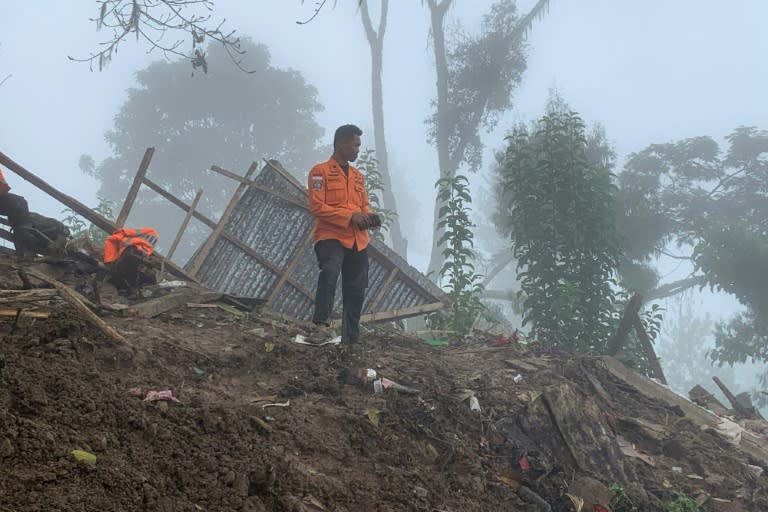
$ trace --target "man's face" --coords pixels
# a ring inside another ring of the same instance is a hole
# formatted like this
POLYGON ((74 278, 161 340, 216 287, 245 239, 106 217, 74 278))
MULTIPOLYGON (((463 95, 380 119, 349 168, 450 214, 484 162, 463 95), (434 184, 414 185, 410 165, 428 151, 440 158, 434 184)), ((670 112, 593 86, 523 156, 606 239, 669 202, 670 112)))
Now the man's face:
POLYGON ((361 136, 355 135, 349 138, 339 141, 337 146, 338 152, 343 158, 350 162, 354 162, 357 158, 361 144, 361 136))

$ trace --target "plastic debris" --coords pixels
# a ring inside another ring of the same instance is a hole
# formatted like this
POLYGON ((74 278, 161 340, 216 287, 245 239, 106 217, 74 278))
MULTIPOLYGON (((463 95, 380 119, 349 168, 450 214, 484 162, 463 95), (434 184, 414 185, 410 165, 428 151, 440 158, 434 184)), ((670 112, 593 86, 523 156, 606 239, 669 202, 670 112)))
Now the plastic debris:
POLYGON ((270 342, 265 342, 264 346, 267 353, 271 353, 274 350, 275 344, 270 342))
POLYGON ((743 429, 739 424, 726 418, 720 418, 717 425, 717 431, 729 440, 733 445, 738 446, 740 445, 743 429))
POLYGON ((128 390, 128 395, 134 397, 141 397, 143 396, 143 392, 142 388, 138 387, 133 387, 128 390))
POLYGON ((381 411, 376 408, 367 408, 365 412, 369 420, 375 427, 379 427, 379 416, 381 411))
POLYGON ((162 288, 173 288, 180 287, 189 286, 189 283, 185 281, 179 280, 174 280, 172 281, 163 281, 157 284, 157 287, 162 288))
POLYGON ((749 464, 745 464, 745 466, 755 473, 757 476, 761 476, 765 469, 759 466, 749 464))
POLYGON ((289 407, 290 405, 290 400, 287 401, 282 403, 274 402, 276 403, 267 403, 262 405, 262 409, 265 409, 271 407, 289 407))
POLYGON ((162 391, 149 390, 143 400, 145 402, 163 401, 167 401, 180 402, 176 397, 174 397, 171 390, 160 390, 162 391))
POLYGON ((76 460, 83 462, 90 465, 94 465, 96 462, 96 455, 86 451, 80 450, 72 450, 71 453, 76 460))
POLYGON ((676 466, 675 466, 671 468, 672 472, 677 473, 682 473, 682 467, 676 466))
POLYGON ((531 469, 530 463, 528 459, 527 454, 523 454, 520 458, 518 462, 519 466, 520 466, 521 470, 526 471, 531 469))
POLYGON ((383 377, 380 380, 383 389, 387 389, 391 388, 404 393, 409 394, 420 394, 420 391, 417 389, 402 385, 391 380, 383 377))
POLYGON ((325 342, 317 343, 307 342, 305 335, 297 334, 292 342, 299 344, 318 347, 331 344, 336 345, 341 344, 341 336, 337 336, 334 338, 325 342))
POLYGON ((205 370, 198 367, 192 367, 193 372, 198 376, 202 376, 206 374, 205 370))
POLYGON ((523 379, 522 375, 521 374, 517 374, 514 378, 513 376, 513 382, 517 384, 521 382, 523 379))
POLYGON ((384 388, 383 387, 381 379, 378 379, 373 382, 374 392, 374 393, 378 394, 383 393, 384 388))
POLYGON ((481 410, 480 405, 478 400, 476 396, 471 396, 469 400, 469 404, 470 410, 476 412, 480 412, 481 410))

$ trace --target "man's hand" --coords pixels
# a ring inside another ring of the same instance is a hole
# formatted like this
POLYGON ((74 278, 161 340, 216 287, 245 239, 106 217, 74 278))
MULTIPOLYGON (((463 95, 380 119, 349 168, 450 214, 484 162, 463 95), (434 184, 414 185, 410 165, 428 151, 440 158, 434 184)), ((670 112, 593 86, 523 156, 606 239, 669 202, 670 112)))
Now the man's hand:
POLYGON ((368 214, 368 218, 369 228, 372 229, 376 229, 381 227, 382 225, 381 217, 378 214, 374 213, 370 213, 372 214, 368 214))
POLYGON ((356 212, 352 214, 351 220, 351 224, 361 230, 368 229, 370 226, 368 215, 361 212, 356 212))

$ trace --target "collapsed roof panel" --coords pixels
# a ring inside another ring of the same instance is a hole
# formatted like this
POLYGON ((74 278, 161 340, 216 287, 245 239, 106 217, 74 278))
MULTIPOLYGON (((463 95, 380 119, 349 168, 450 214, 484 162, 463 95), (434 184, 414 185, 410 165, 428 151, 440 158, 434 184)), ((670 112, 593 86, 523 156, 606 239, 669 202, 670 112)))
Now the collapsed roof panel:
MULTIPOLYGON (((218 237, 200 265, 196 277, 212 288, 232 295, 254 297, 264 299, 278 312, 301 320, 307 320, 311 317, 314 292, 318 271, 312 240, 314 218, 308 210, 305 187, 288 174, 277 161, 269 161, 241 196, 224 226, 224 230, 243 244, 234 243, 229 237, 218 237)), ((400 318, 438 309, 448 298, 440 289, 383 243, 372 239, 369 251, 369 285, 363 315, 393 312, 384 318, 400 318)), ((341 309, 341 294, 339 290, 336 306, 341 309)), ((192 266, 198 252, 187 267, 192 266)))

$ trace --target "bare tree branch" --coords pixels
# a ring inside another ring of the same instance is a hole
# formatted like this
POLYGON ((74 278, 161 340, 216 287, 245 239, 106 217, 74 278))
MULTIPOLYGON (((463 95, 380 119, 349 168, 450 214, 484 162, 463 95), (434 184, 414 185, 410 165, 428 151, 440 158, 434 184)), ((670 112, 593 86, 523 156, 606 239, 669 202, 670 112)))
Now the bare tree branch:
POLYGON ((88 62, 92 71, 95 62, 101 72, 117 52, 120 44, 133 34, 138 42, 143 41, 149 45, 148 53, 156 50, 162 52, 165 57, 176 56, 186 59, 192 64, 194 70, 201 67, 207 73, 207 64, 204 52, 199 48, 206 39, 221 43, 225 48, 233 63, 244 72, 252 72, 242 67, 241 61, 237 56, 245 53, 240 47, 239 38, 234 36, 236 31, 224 32, 222 28, 224 21, 214 27, 210 26, 214 4, 213 0, 102 0, 98 17, 89 20, 96 23, 97 31, 103 28, 112 29, 112 38, 99 44, 100 50, 84 58, 68 57, 75 62, 88 62), (187 53, 182 48, 184 41, 191 38, 191 50, 187 53), (194 11, 203 10, 205 14, 187 13, 190 9, 194 11))

